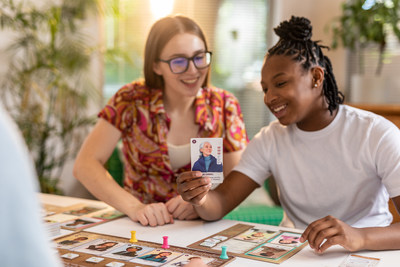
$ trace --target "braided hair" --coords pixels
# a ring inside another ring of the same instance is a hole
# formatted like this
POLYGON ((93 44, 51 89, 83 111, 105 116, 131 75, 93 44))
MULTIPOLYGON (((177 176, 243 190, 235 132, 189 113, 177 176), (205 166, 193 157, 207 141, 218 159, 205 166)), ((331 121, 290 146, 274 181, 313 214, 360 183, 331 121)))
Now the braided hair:
POLYGON ((312 27, 309 20, 303 17, 298 17, 292 16, 290 20, 282 22, 278 27, 274 28, 275 33, 281 38, 279 40, 274 46, 268 50, 268 57, 274 55, 279 55, 290 56, 294 61, 301 62, 302 68, 306 71, 310 70, 311 67, 317 65, 322 67, 325 69, 324 73, 323 92, 326 98, 328 104, 328 108, 331 114, 338 106, 344 102, 344 95, 338 89, 335 77, 333 73, 331 62, 329 58, 322 53, 322 48, 330 49, 327 46, 319 45, 319 41, 311 41, 312 31, 312 27))

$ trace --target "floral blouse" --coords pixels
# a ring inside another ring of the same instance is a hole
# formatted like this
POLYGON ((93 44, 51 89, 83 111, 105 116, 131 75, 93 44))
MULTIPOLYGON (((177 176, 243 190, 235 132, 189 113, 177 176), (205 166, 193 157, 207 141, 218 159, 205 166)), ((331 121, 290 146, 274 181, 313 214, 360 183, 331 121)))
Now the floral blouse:
MULTIPOLYGON (((170 120, 164 108, 161 89, 151 89, 146 86, 143 81, 137 81, 124 86, 110 99, 105 107, 99 112, 98 116, 106 120, 120 130, 122 135, 124 162, 124 188, 144 203, 165 202, 177 195, 176 176, 185 171, 190 171, 190 164, 174 171, 171 167, 168 151, 167 138, 170 120)), ((230 93, 224 90, 212 87, 200 89, 195 101, 196 111, 195 121, 199 126, 198 137, 223 137, 224 152, 231 152, 244 149, 248 142, 248 139, 243 120, 243 116, 237 99, 230 93)))

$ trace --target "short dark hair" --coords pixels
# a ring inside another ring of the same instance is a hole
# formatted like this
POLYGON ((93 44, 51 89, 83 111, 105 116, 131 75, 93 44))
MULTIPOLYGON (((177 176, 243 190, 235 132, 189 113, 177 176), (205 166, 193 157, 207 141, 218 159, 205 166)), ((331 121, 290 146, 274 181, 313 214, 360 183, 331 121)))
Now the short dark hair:
MULTIPOLYGON (((162 50, 169 41, 176 35, 182 33, 190 33, 199 37, 204 43, 207 52, 208 48, 205 36, 199 25, 190 18, 180 15, 174 15, 162 18, 154 23, 148 35, 145 47, 144 72, 145 83, 148 87, 162 89, 164 88, 164 82, 163 77, 157 74, 153 70, 153 64, 158 61, 162 50)), ((210 69, 202 86, 207 86, 210 74, 210 69)))
POLYGON ((306 18, 292 16, 290 20, 281 22, 279 26, 274 29, 275 33, 280 37, 279 41, 271 48, 268 51, 267 57, 274 55, 283 55, 292 57, 293 61, 301 62, 303 69, 308 71, 311 68, 316 65, 323 67, 325 69, 324 74, 323 91, 328 104, 328 108, 331 113, 341 104, 344 102, 344 97, 343 93, 339 91, 333 71, 330 59, 324 55, 321 48, 330 49, 327 46, 319 45, 320 41, 312 41, 312 27, 310 21, 306 18))

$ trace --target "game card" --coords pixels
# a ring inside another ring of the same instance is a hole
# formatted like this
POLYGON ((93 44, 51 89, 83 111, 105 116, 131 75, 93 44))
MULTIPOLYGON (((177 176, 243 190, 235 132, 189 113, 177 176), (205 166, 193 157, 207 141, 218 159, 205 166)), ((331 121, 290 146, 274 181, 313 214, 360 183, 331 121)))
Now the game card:
POLYGON ((104 258, 98 257, 91 257, 87 259, 86 258, 86 262, 94 263, 98 263, 104 260, 104 258))
POLYGON ((259 257, 271 259, 276 260, 278 260, 292 250, 293 248, 285 246, 281 246, 267 243, 262 245, 247 253, 245 253, 245 255, 249 255, 259 257))
POLYGON ((102 219, 105 220, 111 220, 120 217, 124 216, 125 215, 121 212, 117 210, 111 208, 111 209, 104 210, 91 215, 91 217, 96 218, 102 219))
POLYGON ((86 217, 80 217, 80 218, 62 223, 61 226, 68 228, 77 229, 82 229, 104 221, 104 220, 94 218, 86 217))
POLYGON ((63 222, 70 221, 79 217, 75 216, 76 215, 68 215, 60 213, 58 214, 56 214, 45 217, 44 219, 49 221, 56 222, 63 222))
POLYGON ((248 242, 240 240, 235 239, 231 238, 233 239, 229 239, 226 241, 217 244, 211 249, 220 251, 223 249, 220 247, 225 246, 229 247, 228 248, 228 252, 240 254, 243 254, 248 251, 252 249, 257 246, 257 244, 252 242, 248 242))
POLYGON ((269 241, 269 243, 280 245, 288 246, 293 247, 297 247, 304 243, 301 243, 300 240, 301 234, 299 233, 285 232, 283 232, 281 233, 269 241))
POLYGON ((67 253, 60 256, 63 258, 69 259, 71 260, 76 258, 79 257, 79 254, 71 253, 67 253))
POLYGON ((139 263, 146 265, 155 266, 160 266, 182 255, 182 253, 170 251, 168 250, 159 249, 155 249, 150 252, 132 259, 130 262, 139 263))
POLYGON ((211 178, 213 184, 222 183, 224 178, 223 173, 223 142, 222 138, 191 138, 191 167, 192 171, 202 171, 203 175, 211 178))
POLYGON ((95 255, 99 255, 107 253, 112 250, 121 246, 125 244, 124 243, 115 241, 113 241, 106 239, 95 239, 97 240, 93 240, 93 241, 71 249, 73 251, 86 253, 95 255))
POLYGON ((137 256, 139 256, 148 252, 152 251, 154 248, 143 246, 131 244, 126 244, 113 250, 106 254, 103 254, 102 256, 121 260, 125 260, 127 261, 137 256))
POLYGON ((120 262, 110 262, 105 265, 107 267, 121 267, 125 266, 125 264, 120 262))
POLYGON ((378 265, 380 261, 380 259, 378 258, 369 257, 353 254, 351 254, 341 263, 339 267, 373 267, 378 265))
POLYGON ((162 266, 165 267, 169 267, 184 266, 190 262, 190 260, 195 259, 200 259, 206 264, 214 260, 215 259, 203 257, 195 255, 185 254, 184 254, 170 262, 165 265, 162 266))
POLYGON ((96 235, 91 234, 87 233, 79 233, 71 235, 70 235, 67 237, 60 239, 59 240, 56 244, 57 249, 58 248, 69 249, 73 247, 76 247, 85 243, 87 243, 95 239, 96 239, 96 235))
POLYGON ((86 206, 76 209, 74 209, 62 212, 65 214, 73 215, 77 216, 81 216, 98 211, 105 208, 103 208, 90 206, 86 206))
POLYGON ((273 236, 277 233, 276 231, 272 231, 264 229, 253 228, 233 238, 240 240, 257 243, 263 243, 267 240, 273 236))

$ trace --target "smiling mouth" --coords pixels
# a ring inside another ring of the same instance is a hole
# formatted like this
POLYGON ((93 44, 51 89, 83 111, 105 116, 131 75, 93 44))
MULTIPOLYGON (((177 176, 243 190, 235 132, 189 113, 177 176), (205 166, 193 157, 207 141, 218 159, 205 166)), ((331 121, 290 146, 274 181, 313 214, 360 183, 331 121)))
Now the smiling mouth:
POLYGON ((190 79, 182 80, 183 83, 189 84, 193 84, 197 82, 198 80, 198 78, 194 78, 196 79, 190 79))
POLYGON ((287 104, 286 104, 272 108, 271 109, 274 113, 278 113, 287 107, 287 104))

